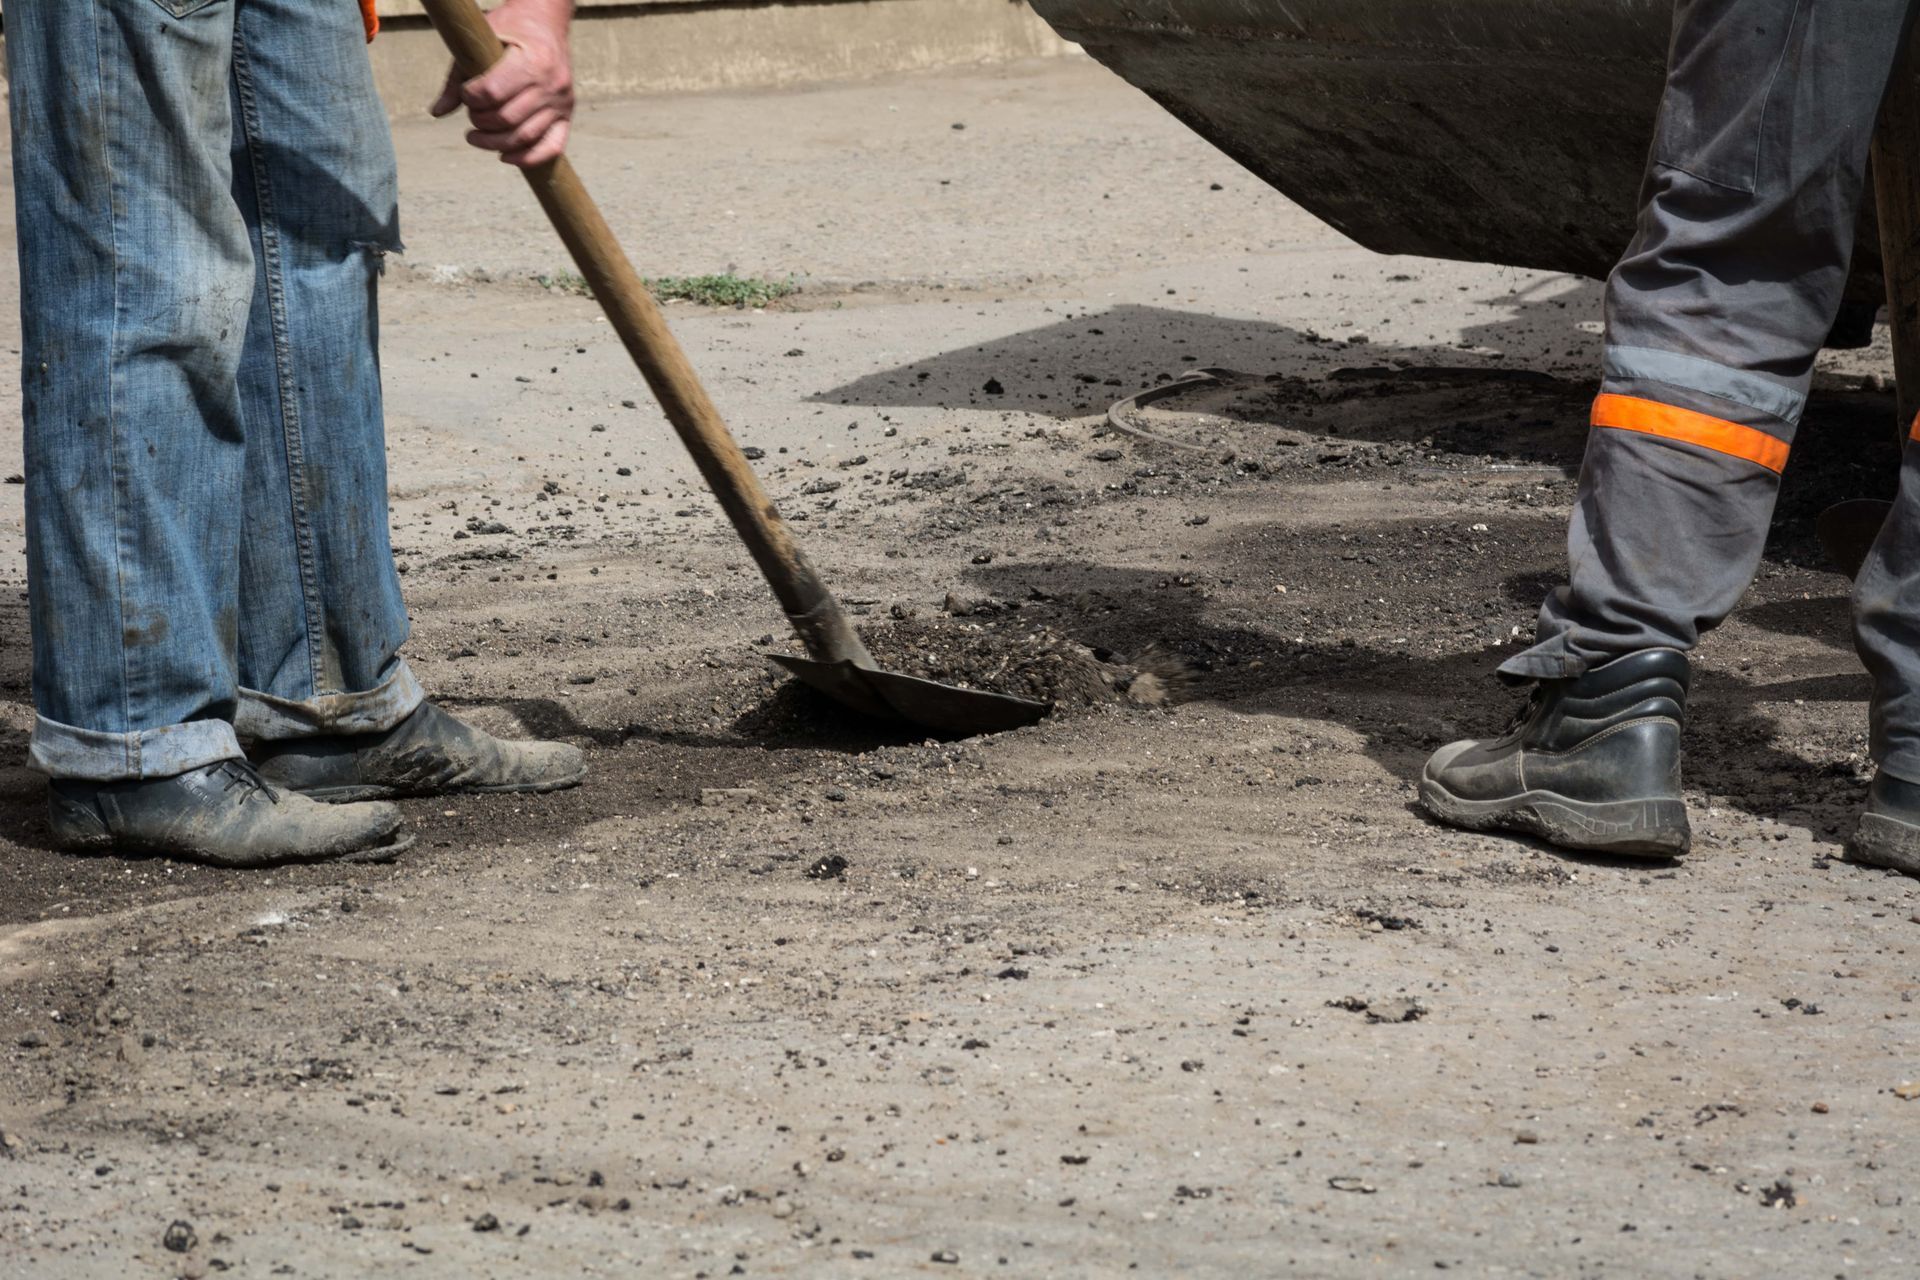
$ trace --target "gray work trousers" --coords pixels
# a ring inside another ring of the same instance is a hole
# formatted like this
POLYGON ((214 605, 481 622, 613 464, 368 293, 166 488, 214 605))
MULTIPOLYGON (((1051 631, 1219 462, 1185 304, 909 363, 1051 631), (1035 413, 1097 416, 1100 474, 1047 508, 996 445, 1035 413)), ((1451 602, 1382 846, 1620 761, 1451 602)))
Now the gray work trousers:
MULTIPOLYGON (((1536 643, 1501 666, 1502 675, 1522 680, 1573 676, 1619 655, 1650 647, 1689 649, 1732 610, 1759 565, 1784 464, 1804 405, 1814 360, 1841 303, 1876 114, 1907 28, 1911 0, 1680 0, 1676 10, 1666 90, 1644 186, 1636 237, 1607 283, 1605 363, 1569 533, 1569 580, 1542 605, 1536 643)), ((1859 577, 1855 597, 1857 645, 1874 681, 1873 757, 1894 776, 1920 782, 1920 445, 1908 444, 1898 500, 1859 577)))

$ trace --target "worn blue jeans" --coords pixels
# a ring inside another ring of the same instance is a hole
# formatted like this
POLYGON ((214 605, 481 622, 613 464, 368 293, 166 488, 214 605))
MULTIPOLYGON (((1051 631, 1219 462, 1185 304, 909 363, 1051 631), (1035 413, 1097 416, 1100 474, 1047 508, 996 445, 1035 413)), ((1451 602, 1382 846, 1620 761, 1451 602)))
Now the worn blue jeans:
POLYGON ((375 295, 382 256, 399 248, 395 160, 354 0, 8 0, 6 30, 22 291, 26 506, 36 722, 29 761, 53 777, 105 780, 164 777, 241 754, 239 739, 380 731, 405 719, 423 695, 397 652, 409 631, 389 542, 375 295))

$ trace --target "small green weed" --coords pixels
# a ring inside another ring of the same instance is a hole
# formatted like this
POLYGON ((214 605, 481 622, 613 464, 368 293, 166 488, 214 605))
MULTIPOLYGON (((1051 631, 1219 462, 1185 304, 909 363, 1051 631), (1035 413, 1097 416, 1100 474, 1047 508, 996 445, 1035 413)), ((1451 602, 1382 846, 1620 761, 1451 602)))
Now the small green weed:
POLYGON ((799 285, 792 280, 776 281, 739 277, 729 274, 686 277, 664 277, 646 280, 647 285, 657 299, 664 301, 687 301, 710 306, 761 307, 799 292, 799 285))
POLYGON ((591 296, 591 291, 585 279, 579 274, 569 271, 561 271, 553 274, 540 274, 535 277, 536 283, 553 292, 577 296, 591 296))
MULTIPOLYGON (((685 301, 708 306, 730 306, 735 308, 762 307, 799 292, 799 285, 792 280, 776 281, 740 277, 730 274, 683 277, 663 277, 644 280, 645 284, 658 301, 685 301)), ((571 270, 535 275, 535 283, 552 292, 574 296, 591 296, 591 289, 583 277, 571 270)))

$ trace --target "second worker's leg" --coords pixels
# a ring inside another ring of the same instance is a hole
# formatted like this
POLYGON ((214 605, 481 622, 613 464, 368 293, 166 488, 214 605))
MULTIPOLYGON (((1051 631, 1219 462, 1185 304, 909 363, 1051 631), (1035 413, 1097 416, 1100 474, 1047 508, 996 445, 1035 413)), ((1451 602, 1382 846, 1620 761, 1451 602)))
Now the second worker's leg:
POLYGON ((400 250, 395 162, 383 106, 374 90, 360 16, 355 6, 291 0, 239 0, 233 82, 235 199, 246 214, 260 271, 240 383, 247 432, 246 543, 241 563, 240 706, 237 724, 267 780, 323 799, 346 800, 457 790, 547 790, 579 782, 585 760, 571 745, 499 742, 455 720, 429 702, 398 652, 410 629, 389 541, 383 402, 378 354, 377 281, 385 254, 400 250))
POLYGON ((1861 569, 1854 590, 1856 645, 1874 682, 1869 750, 1878 767, 1863 814, 1847 851, 1852 860, 1920 875, 1920 423, 1915 424, 1906 444, 1899 493, 1861 569))
POLYGON ((1673 855, 1690 839, 1680 794, 1679 732, 1684 713, 1688 651, 1732 610, 1756 569, 1816 355, 1842 299, 1874 120, 1907 19, 1908 0, 1817 6, 1789 0, 1685 0, 1677 9, 1666 94, 1646 179, 1637 237, 1608 282, 1606 362, 1569 533, 1569 580, 1544 602, 1536 643, 1500 667, 1507 680, 1537 683, 1535 708, 1506 738, 1442 748, 1422 778, 1422 804, 1445 821, 1531 830, 1568 847, 1673 855))

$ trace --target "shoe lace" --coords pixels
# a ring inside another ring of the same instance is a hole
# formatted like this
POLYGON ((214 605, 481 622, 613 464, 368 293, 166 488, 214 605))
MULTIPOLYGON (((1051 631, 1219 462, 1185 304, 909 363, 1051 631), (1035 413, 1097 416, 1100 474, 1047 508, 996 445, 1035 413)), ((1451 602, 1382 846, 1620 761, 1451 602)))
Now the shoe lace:
POLYGON ((1531 688, 1525 701, 1518 707, 1502 734, 1503 737, 1513 733, 1529 721, 1533 716, 1545 697, 1545 686, 1541 683, 1535 683, 1531 688))
POLYGON ((278 805, 279 793, 265 781, 249 764, 239 760, 226 760, 217 765, 217 771, 224 778, 223 794, 230 794, 237 789, 241 791, 239 801, 242 805, 255 794, 264 794, 269 802, 278 805))

